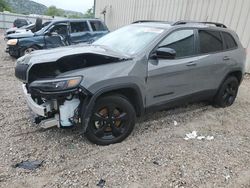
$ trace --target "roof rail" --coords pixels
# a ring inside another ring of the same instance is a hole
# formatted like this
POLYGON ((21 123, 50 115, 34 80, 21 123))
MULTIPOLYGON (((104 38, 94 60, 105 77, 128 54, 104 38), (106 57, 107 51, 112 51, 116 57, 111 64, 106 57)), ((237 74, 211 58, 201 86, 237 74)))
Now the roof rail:
POLYGON ((139 20, 132 22, 132 24, 141 23, 154 22, 158 22, 163 23, 170 24, 171 22, 159 20, 139 20))
POLYGON ((211 24, 217 26, 215 27, 227 28, 224 24, 215 22, 205 22, 191 21, 179 21, 175 22, 171 25, 179 25, 191 23, 207 24, 211 24))

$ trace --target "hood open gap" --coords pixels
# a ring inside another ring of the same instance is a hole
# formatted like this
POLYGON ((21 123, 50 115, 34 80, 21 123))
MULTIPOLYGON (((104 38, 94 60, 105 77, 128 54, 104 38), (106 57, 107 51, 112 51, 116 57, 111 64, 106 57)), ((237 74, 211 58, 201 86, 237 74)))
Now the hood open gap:
POLYGON ((63 73, 74 70, 81 69, 89 67, 102 65, 112 63, 120 62, 124 60, 116 57, 114 57, 103 55, 94 54, 88 53, 90 54, 82 54, 74 55, 63 57, 59 59, 55 62, 51 62, 36 64, 33 65, 29 72, 29 83, 35 80, 40 79, 54 78, 58 76, 63 73))

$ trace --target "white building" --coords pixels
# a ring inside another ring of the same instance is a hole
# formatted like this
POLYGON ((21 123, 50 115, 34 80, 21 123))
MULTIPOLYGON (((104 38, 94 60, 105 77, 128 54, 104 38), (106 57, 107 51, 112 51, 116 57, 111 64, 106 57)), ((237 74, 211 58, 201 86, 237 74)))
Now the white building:
POLYGON ((248 53, 247 68, 248 72, 250 72, 250 0, 95 0, 95 17, 105 19, 105 21, 110 30, 114 30, 124 25, 130 24, 132 22, 138 20, 158 20, 173 21, 184 20, 207 21, 220 22, 237 32, 243 45, 246 49, 248 53))

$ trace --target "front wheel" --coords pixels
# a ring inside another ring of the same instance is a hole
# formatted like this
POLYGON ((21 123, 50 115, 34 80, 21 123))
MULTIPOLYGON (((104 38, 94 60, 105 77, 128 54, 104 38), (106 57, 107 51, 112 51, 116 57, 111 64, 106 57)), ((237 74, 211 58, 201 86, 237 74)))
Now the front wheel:
POLYGON ((215 106, 222 107, 224 108, 232 105, 234 102, 236 98, 238 92, 239 82, 237 78, 233 76, 230 76, 224 81, 219 90, 217 94, 214 99, 214 102, 215 106))
POLYGON ((96 103, 91 116, 90 121, 85 134, 88 140, 95 144, 100 145, 107 145, 117 143, 123 141, 132 131, 134 127, 135 123, 135 117, 136 119, 135 111, 132 105, 125 97, 118 95, 108 96, 100 98, 96 103))
POLYGON ((23 56, 29 54, 34 51, 39 49, 39 48, 35 46, 31 46, 31 47, 24 49, 20 52, 20 56, 23 56))

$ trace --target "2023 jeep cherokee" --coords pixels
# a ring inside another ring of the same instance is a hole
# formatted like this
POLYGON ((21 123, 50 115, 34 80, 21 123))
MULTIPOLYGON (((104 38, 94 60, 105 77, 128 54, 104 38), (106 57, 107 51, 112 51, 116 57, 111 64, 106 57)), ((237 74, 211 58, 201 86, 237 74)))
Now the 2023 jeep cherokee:
POLYGON ((236 97, 239 85, 243 78, 246 54, 236 34, 221 24, 213 23, 175 22, 177 23, 140 21, 117 30, 99 39, 91 45, 75 46, 35 52, 18 59, 15 74, 23 83, 23 88, 29 107, 38 115, 36 119, 38 124, 41 120, 44 126, 57 125, 61 128, 81 124, 87 137, 91 142, 102 145, 117 143, 125 139, 131 132, 135 124, 136 116, 140 116, 147 112, 162 108, 167 108, 178 103, 205 100, 213 100, 214 104, 220 107, 226 107, 232 105, 236 97))

